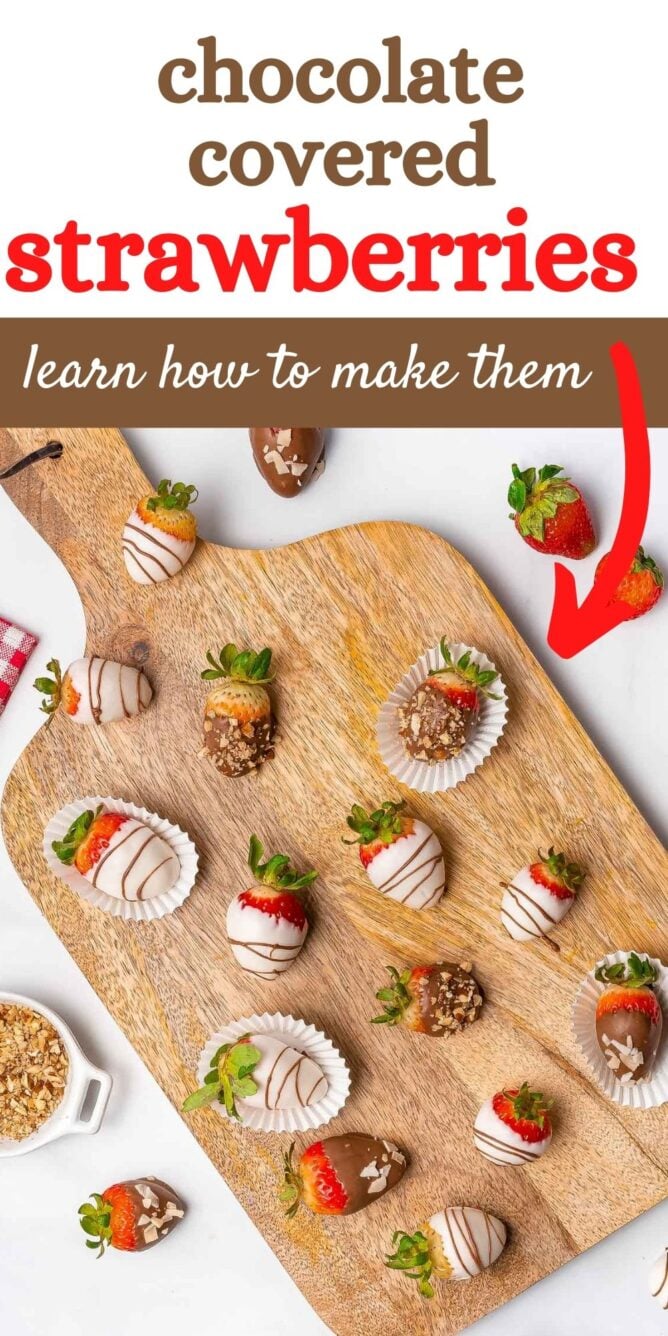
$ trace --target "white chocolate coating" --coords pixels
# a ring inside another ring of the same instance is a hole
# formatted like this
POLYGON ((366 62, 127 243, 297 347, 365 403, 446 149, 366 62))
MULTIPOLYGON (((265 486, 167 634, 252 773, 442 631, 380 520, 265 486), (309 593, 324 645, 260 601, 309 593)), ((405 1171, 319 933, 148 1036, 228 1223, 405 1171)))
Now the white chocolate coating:
POLYGON ((124 557, 127 570, 132 579, 140 584, 158 583, 179 573, 188 561, 194 550, 196 539, 186 541, 163 531, 155 526, 145 522, 135 508, 124 527, 122 539, 124 557))
POLYGON ((230 904, 227 911, 226 926, 232 952, 242 969, 270 982, 290 967, 299 954, 308 933, 308 922, 301 928, 284 918, 264 912, 254 906, 245 904, 237 896, 230 904))
POLYGON ((552 1137, 552 1133, 541 1142, 527 1142, 500 1118, 494 1110, 492 1097, 482 1105, 474 1123, 474 1145, 486 1158, 498 1165, 518 1166, 530 1163, 541 1157, 550 1144, 552 1137))
POLYGON ((413 831, 385 847, 372 859, 366 870, 374 886, 390 899, 417 910, 435 907, 445 890, 446 878, 443 852, 438 838, 424 822, 415 819, 413 831))
POLYGON ((478 1208, 459 1207, 449 1207, 430 1218, 429 1226, 440 1238, 443 1252, 452 1269, 452 1280, 469 1280, 496 1261, 503 1250, 507 1237, 506 1225, 494 1216, 478 1208))
POLYGON ((133 818, 127 818, 113 835, 98 861, 84 876, 96 888, 116 898, 130 901, 151 899, 170 889, 180 875, 180 863, 175 853, 165 841, 141 822, 133 818))
POLYGON ((649 1278, 649 1284, 650 1292, 664 1310, 668 1310, 668 1248, 666 1248, 656 1260, 650 1271, 649 1278))
POLYGON ((319 1066, 310 1058, 271 1036, 262 1034, 250 1036, 247 1042, 256 1047, 261 1053, 261 1057, 251 1076, 258 1086, 256 1094, 238 1101, 239 1109, 243 1106, 270 1110, 303 1107, 316 1103, 327 1094, 328 1083, 319 1066))
POLYGON ((561 898, 553 894, 545 887, 533 881, 528 865, 519 871, 504 891, 501 907, 501 921, 513 939, 519 941, 533 940, 547 935, 563 919, 574 903, 575 896, 561 898))
POLYGON ((74 722, 89 725, 105 724, 129 718, 142 712, 151 703, 153 692, 151 685, 141 669, 100 658, 81 658, 70 665, 66 674, 79 697, 76 713, 68 715, 74 722))

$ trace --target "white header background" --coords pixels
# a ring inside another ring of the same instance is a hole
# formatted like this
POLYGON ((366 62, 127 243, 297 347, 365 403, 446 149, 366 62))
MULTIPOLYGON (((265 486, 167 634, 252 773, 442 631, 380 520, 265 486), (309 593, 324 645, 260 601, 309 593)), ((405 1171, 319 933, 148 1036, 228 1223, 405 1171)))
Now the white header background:
MULTIPOLYGON (((284 209, 306 201, 312 208, 312 228, 331 230, 350 245, 367 233, 386 229, 402 237, 418 232, 504 232, 506 211, 520 204, 528 210, 532 248, 553 232, 572 231, 589 243, 606 232, 627 232, 636 239, 639 278, 626 294, 599 293, 588 284, 573 294, 501 292, 501 257, 482 260, 492 276, 487 293, 457 293, 447 281, 438 293, 367 294, 349 279, 331 295, 293 294, 287 251, 264 297, 242 282, 234 295, 222 294, 204 255, 197 276, 203 285, 198 293, 153 294, 140 283, 127 294, 67 294, 56 281, 40 294, 18 294, 0 285, 0 315, 443 315, 664 315, 667 292, 663 213, 657 206, 665 88, 665 49, 660 32, 663 5, 654 0, 630 8, 619 0, 562 0, 557 10, 538 7, 530 0, 477 0, 477 4, 337 1, 334 6, 263 1, 235 6, 201 0, 195 5, 169 0, 151 4, 125 0, 97 9, 86 0, 4 6, 0 25, 4 66, 0 84, 1 166, 0 249, 4 256, 8 238, 27 230, 54 235, 70 217, 94 236, 114 231, 216 233, 233 246, 239 232, 285 232, 284 209), (308 57, 327 56, 337 65, 356 56, 384 65, 383 36, 402 35, 406 68, 420 56, 449 61, 463 46, 484 65, 493 59, 514 58, 524 67, 524 96, 514 103, 398 105, 345 103, 339 96, 319 106, 306 105, 295 92, 281 104, 169 104, 156 83, 161 65, 177 56, 200 58, 197 38, 213 34, 219 38, 219 55, 234 56, 248 69, 265 57, 283 58, 294 69, 308 57), (248 140, 324 141, 433 140, 447 146, 468 135, 468 122, 481 116, 489 118, 491 187, 411 186, 399 174, 391 187, 335 187, 317 166, 303 189, 295 188, 281 164, 264 187, 198 186, 189 175, 189 154, 200 141, 219 138, 229 146, 248 140)), ((454 257, 436 261, 439 274, 454 273, 454 257)), ((130 271, 140 277, 142 258, 130 260, 130 271)))

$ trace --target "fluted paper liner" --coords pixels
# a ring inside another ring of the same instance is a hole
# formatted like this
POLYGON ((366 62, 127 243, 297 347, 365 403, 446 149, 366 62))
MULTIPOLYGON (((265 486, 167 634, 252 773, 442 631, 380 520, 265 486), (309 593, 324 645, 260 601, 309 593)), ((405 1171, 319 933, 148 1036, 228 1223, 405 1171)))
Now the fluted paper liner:
POLYGON ((596 1083, 610 1100, 624 1107, 635 1108, 647 1108, 658 1107, 668 1101, 668 1044, 666 1040, 666 1025, 668 1021, 668 974, 662 962, 641 952, 637 952, 641 959, 648 959, 658 970, 658 982, 653 986, 664 1016, 664 1031, 650 1079, 645 1081, 621 1083, 607 1065, 596 1038, 595 1017, 597 1002, 606 985, 595 979, 595 970, 602 966, 626 962, 631 952, 619 951, 602 958, 585 978, 577 994, 572 1010, 572 1025, 573 1033, 596 1083))
POLYGON ((90 904, 115 917, 139 922, 155 920, 171 913, 182 905, 189 895, 195 883, 198 867, 198 853, 191 839, 182 829, 144 808, 110 797, 88 796, 64 806, 49 822, 45 831, 43 849, 48 866, 53 873, 90 904), (53 841, 62 839, 73 822, 82 812, 100 806, 106 811, 121 813, 140 821, 165 840, 177 856, 180 866, 179 878, 170 889, 146 901, 129 901, 114 897, 96 888, 72 866, 65 865, 58 859, 51 846, 53 841))
MULTIPOLYGON (((442 792, 462 782, 484 762, 498 742, 504 730, 508 707, 507 692, 499 676, 489 688, 500 700, 483 696, 477 726, 459 755, 450 760, 433 764, 411 758, 399 733, 398 708, 408 700, 418 686, 435 670, 444 666, 439 644, 422 655, 402 678, 380 710, 376 732, 381 758, 392 775, 403 784, 416 791, 429 793, 442 792)), ((485 654, 468 645, 447 643, 455 662, 469 649, 473 662, 483 669, 496 671, 496 667, 485 654)))
MULTIPOLYGON (((328 1083, 328 1092, 322 1099, 311 1105, 292 1109, 268 1110, 244 1107, 242 1101, 237 1101, 237 1110, 241 1117, 243 1127, 254 1131, 282 1133, 302 1133, 327 1125, 341 1110, 347 1101, 351 1080, 349 1069, 344 1059, 325 1034, 319 1031, 312 1025, 288 1015, 263 1013, 240 1019, 213 1035, 202 1051, 197 1070, 198 1085, 202 1086, 209 1071, 212 1057, 223 1044, 234 1042, 248 1034, 265 1034, 309 1057, 319 1066, 328 1083)), ((233 1121, 224 1106, 216 1101, 210 1106, 227 1119, 233 1121)))

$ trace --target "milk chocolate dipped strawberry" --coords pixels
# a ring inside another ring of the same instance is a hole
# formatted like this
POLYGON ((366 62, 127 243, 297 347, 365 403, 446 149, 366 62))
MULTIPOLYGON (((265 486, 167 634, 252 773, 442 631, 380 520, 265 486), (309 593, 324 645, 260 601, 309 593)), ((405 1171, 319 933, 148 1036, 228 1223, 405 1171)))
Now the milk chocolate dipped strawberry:
POLYGON ((140 584, 158 583, 179 573, 186 564, 195 548, 197 533, 196 519, 188 507, 197 499, 197 490, 194 486, 165 479, 160 482, 156 492, 143 497, 132 512, 123 530, 122 543, 126 568, 132 579, 140 584))
POLYGON ((551 846, 545 855, 539 851, 537 861, 521 869, 505 887, 501 905, 501 921, 513 940, 526 941, 547 937, 572 907, 585 873, 577 863, 568 861, 566 854, 559 853, 551 846))
POLYGON ((401 1231, 394 1232, 392 1242, 395 1252, 386 1256, 386 1267, 407 1273, 408 1277, 417 1281, 419 1293, 425 1298, 432 1298, 434 1294, 432 1279, 467 1281, 478 1275, 497 1260, 504 1248, 507 1240, 506 1226, 500 1219, 481 1209, 465 1206, 454 1206, 434 1214, 413 1236, 401 1231))
POLYGON ((240 777, 259 767, 264 761, 274 756, 273 743, 275 728, 271 699, 266 688, 275 675, 270 671, 272 652, 268 647, 257 653, 251 650, 238 651, 236 645, 229 643, 221 650, 218 660, 209 652, 206 657, 210 666, 200 674, 207 683, 222 680, 219 686, 210 691, 205 704, 203 738, 205 751, 219 770, 228 777, 240 777))
POLYGON ((292 497, 298 494, 316 474, 316 470, 322 471, 324 456, 324 430, 320 428, 292 427, 250 427, 249 434, 255 461, 262 476, 275 493, 284 497, 292 497))
POLYGON ((346 842, 359 844, 360 860, 374 886, 389 899, 417 910, 431 908, 438 903, 445 889, 446 877, 443 851, 437 837, 426 823, 404 814, 405 804, 386 801, 377 810, 370 812, 355 804, 346 822, 357 838, 346 842))
POLYGON ((433 1036, 451 1035, 478 1020, 483 1004, 482 992, 468 965, 441 962, 436 964, 409 968, 401 972, 391 966, 387 967, 390 977, 390 985, 379 990, 375 995, 383 1004, 383 1014, 372 1019, 373 1024, 403 1025, 411 1030, 433 1036))
POLYGON ((391 1141, 360 1134, 340 1134, 314 1143, 301 1153, 296 1165, 294 1161, 294 1142, 284 1159, 284 1183, 279 1195, 289 1219, 295 1215, 301 1203, 314 1213, 325 1215, 350 1215, 373 1203, 399 1183, 406 1169, 407 1159, 403 1152, 391 1141))
POLYGON ((249 1033, 235 1042, 222 1045, 213 1056, 204 1085, 187 1098, 182 1109, 187 1112, 218 1102, 224 1106, 229 1116, 241 1122, 246 1108, 273 1110, 304 1108, 316 1103, 327 1094, 328 1082, 320 1068, 312 1059, 266 1033, 254 1034, 249 1033))
POLYGON ((53 851, 62 863, 73 867, 97 889, 113 897, 130 901, 151 899, 171 889, 180 875, 180 865, 178 857, 164 839, 139 820, 118 812, 106 810, 101 806, 94 810, 86 810, 75 819, 62 840, 52 842, 53 851))
POLYGON ((491 683, 499 676, 495 671, 482 669, 472 660, 471 651, 467 650, 455 663, 446 640, 442 638, 440 645, 445 667, 433 671, 414 691, 408 700, 398 708, 399 732, 407 752, 411 758, 432 764, 454 758, 462 751, 477 725, 482 698, 498 699, 489 690, 491 683))
POLYGON ((548 1149, 552 1138, 552 1128, 549 1112, 551 1101, 546 1100, 541 1093, 531 1090, 526 1082, 520 1087, 500 1091, 483 1104, 474 1122, 474 1145, 488 1159, 497 1165, 508 1166, 520 1166, 535 1161, 548 1149))
POLYGON ((292 964, 299 954, 306 938, 309 926, 303 902, 298 892, 309 886, 319 874, 314 870, 301 874, 292 869, 287 856, 278 853, 262 864, 263 846, 254 834, 250 840, 248 861, 256 884, 236 896, 229 905, 226 922, 228 938, 235 958, 245 971, 271 982, 292 964))
POLYGON ((596 1006, 596 1036, 607 1065, 622 1084, 649 1079, 662 1034, 663 1020, 661 1007, 653 987, 658 979, 658 973, 654 965, 645 957, 630 953, 626 962, 600 966, 595 972, 596 979, 606 985, 596 1006))
POLYGON ((101 1194, 92 1194, 92 1202, 83 1203, 79 1209, 79 1222, 87 1237, 86 1246, 102 1256, 107 1247, 130 1252, 144 1251, 158 1243, 173 1231, 185 1214, 185 1207, 178 1194, 167 1184, 150 1176, 141 1179, 126 1181, 112 1185, 101 1194))
POLYGON ((62 675, 59 662, 53 658, 47 665, 47 670, 53 676, 36 678, 34 688, 43 695, 41 710, 51 718, 59 708, 73 722, 90 725, 101 725, 127 719, 143 712, 151 703, 153 692, 150 682, 140 668, 97 657, 76 659, 62 675))

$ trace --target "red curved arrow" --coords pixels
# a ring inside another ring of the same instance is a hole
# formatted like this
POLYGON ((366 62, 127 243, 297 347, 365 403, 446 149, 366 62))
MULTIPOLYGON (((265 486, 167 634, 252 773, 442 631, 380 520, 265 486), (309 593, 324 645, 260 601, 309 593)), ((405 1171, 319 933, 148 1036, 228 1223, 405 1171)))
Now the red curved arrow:
POLYGON ((611 552, 600 577, 579 607, 573 574, 560 563, 555 565, 555 595, 547 641, 551 648, 563 658, 571 658, 625 620, 625 609, 610 602, 620 582, 630 568, 642 539, 649 505, 651 468, 649 439, 639 378, 632 355, 624 343, 611 346, 610 353, 616 375, 625 450, 625 482, 621 516, 611 552))

